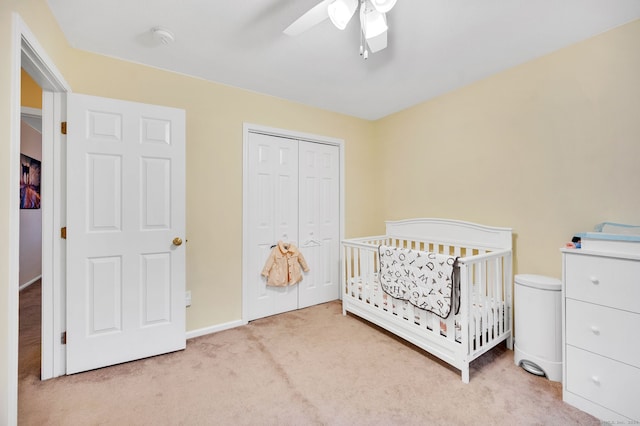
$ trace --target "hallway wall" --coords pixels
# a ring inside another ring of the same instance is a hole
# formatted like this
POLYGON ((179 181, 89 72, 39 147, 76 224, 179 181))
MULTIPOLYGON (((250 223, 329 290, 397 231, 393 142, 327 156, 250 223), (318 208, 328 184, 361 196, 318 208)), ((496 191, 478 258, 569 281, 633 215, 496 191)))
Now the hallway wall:
MULTIPOLYGON (((42 271, 42 208, 36 209, 20 209, 20 255, 19 286, 22 287, 40 278, 42 271)), ((21 153, 38 161, 42 161, 42 135, 25 122, 21 120, 21 153)))

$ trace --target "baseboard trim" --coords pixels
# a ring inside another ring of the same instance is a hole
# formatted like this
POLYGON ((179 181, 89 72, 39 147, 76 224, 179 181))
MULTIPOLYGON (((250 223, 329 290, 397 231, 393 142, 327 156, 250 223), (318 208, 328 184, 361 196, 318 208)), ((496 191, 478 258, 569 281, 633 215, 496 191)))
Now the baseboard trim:
POLYGON ((20 284, 19 291, 21 291, 28 287, 32 284, 41 279, 43 275, 39 275, 31 280, 21 285, 20 284))
POLYGON ((188 331, 185 338, 190 339, 206 335, 211 334, 230 329, 245 325, 248 323, 242 320, 233 321, 214 326, 202 328, 194 330, 188 331))

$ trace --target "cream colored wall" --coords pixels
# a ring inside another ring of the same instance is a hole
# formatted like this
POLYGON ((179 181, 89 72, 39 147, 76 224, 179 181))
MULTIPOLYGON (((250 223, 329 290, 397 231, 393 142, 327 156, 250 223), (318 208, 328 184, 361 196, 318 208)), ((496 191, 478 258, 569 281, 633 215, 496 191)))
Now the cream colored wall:
POLYGON ((21 71, 21 106, 39 109, 43 108, 42 107, 42 90, 38 84, 34 81, 23 68, 21 71))
POLYGON ((640 224, 640 48, 640 20, 494 76, 469 86, 388 117, 376 123, 376 136, 383 145, 385 218, 394 219, 420 216, 453 218, 513 228, 515 235, 515 273, 534 273, 561 277, 561 258, 559 250, 577 232, 590 230, 598 222, 611 221, 640 224))
POLYGON ((369 122, 230 87, 85 52, 69 47, 43 0, 20 1, 21 15, 48 53, 74 92, 182 108, 186 110, 187 124, 187 287, 192 293, 192 305, 187 310, 187 330, 194 330, 241 319, 242 195, 242 147, 244 122, 345 139, 346 175, 346 192, 350 194, 346 203, 346 235, 368 234, 383 219, 374 212, 375 198, 365 183, 375 178, 370 165, 376 158, 376 150, 369 122))
POLYGON ((242 159, 243 121, 252 123, 345 139, 347 170, 347 192, 354 197, 347 200, 347 233, 366 233, 368 228, 377 222, 374 215, 367 211, 373 208, 373 194, 360 190, 359 180, 367 176, 373 178, 370 168, 360 158, 373 156, 375 152, 367 122, 220 85, 81 52, 75 52, 74 67, 62 66, 65 77, 77 92, 184 108, 187 112, 187 285, 192 294, 192 305, 187 311, 187 329, 191 330, 240 319, 241 315, 242 205, 242 159))

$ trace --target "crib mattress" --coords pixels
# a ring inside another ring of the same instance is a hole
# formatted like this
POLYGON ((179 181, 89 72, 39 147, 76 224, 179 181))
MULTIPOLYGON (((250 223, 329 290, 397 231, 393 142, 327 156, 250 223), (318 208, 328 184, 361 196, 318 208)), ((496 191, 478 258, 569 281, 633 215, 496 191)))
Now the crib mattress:
MULTIPOLYGON (((409 309, 408 306, 414 307, 401 300, 396 299, 384 292, 381 288, 378 277, 376 272, 371 288, 373 291, 369 293, 369 283, 365 282, 360 277, 352 278, 351 283, 356 285, 359 294, 351 293, 351 297, 356 297, 360 299, 363 292, 373 295, 374 301, 378 300, 377 293, 380 292, 382 297, 381 301, 385 310, 390 309, 395 310, 399 308, 405 313, 409 309)), ((455 339, 459 344, 461 341, 461 327, 458 321, 455 319, 455 339)), ((445 320, 440 319, 440 331, 443 336, 447 336, 447 324, 445 320)), ((418 312, 414 314, 414 323, 419 324, 421 320, 418 308, 413 311, 418 311, 418 312)), ((371 300, 367 298, 364 302, 372 304, 371 300)))
MULTIPOLYGON (((362 277, 355 277, 350 280, 351 288, 357 289, 357 294, 351 290, 350 297, 362 300, 363 293, 373 296, 373 302, 367 297, 364 302, 378 306, 375 302, 380 300, 383 305, 383 309, 387 310, 391 309, 396 311, 399 307, 402 313, 406 314, 406 311, 410 309, 414 311, 414 322, 419 325, 421 321, 420 314, 420 309, 413 306, 401 300, 396 299, 384 292, 381 287, 379 281, 378 274, 374 273, 372 284, 366 281, 363 281, 362 277), (377 297, 379 291, 381 298, 377 297)), ((455 334, 454 339, 456 342, 461 343, 461 323, 454 317, 455 334)), ((447 336, 447 321, 439 318, 441 336, 447 336)), ((473 309, 481 309, 482 305, 472 303, 473 309)), ((482 331, 482 317, 479 317, 480 327, 482 331)), ((504 319, 504 308, 503 310, 503 321, 504 319)), ((474 332, 473 327, 470 331, 474 332)), ((403 316, 407 318, 408 314, 403 316)), ((504 303, 500 302, 504 307, 504 303)), ((492 307, 492 311, 495 309, 492 307)))

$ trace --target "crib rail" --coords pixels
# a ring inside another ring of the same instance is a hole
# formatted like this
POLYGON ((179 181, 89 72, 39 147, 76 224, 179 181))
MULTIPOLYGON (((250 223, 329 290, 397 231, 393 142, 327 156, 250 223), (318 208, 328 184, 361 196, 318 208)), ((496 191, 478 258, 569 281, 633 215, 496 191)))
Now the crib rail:
POLYGON ((365 309, 371 314, 366 319, 381 318, 375 323, 396 332, 384 324, 386 316, 396 323, 400 322, 410 329, 407 339, 462 370, 463 381, 468 382, 468 363, 502 341, 507 340, 507 345, 511 348, 512 313, 511 250, 490 250, 483 248, 444 244, 425 240, 416 240, 379 236, 343 240, 344 252, 342 278, 343 312, 365 309), (393 298, 383 291, 378 280, 379 263, 378 248, 382 244, 457 256, 460 275, 460 308, 458 313, 453 313, 443 319, 432 313, 418 308, 405 301, 393 298), (424 335, 427 342, 423 345, 418 337, 413 337, 413 331, 424 335), (356 308, 355 304, 362 305, 356 308))

